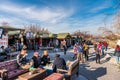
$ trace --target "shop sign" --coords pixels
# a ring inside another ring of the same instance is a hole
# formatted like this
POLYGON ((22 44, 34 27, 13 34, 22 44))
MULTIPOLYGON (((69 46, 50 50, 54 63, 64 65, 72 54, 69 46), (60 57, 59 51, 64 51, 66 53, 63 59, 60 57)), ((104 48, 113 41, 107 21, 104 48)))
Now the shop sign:
POLYGON ((32 32, 26 32, 26 38, 34 38, 34 33, 32 32))
POLYGON ((8 35, 6 34, 4 35, 3 33, 2 38, 0 38, 0 47, 3 46, 6 48, 8 45, 8 35))

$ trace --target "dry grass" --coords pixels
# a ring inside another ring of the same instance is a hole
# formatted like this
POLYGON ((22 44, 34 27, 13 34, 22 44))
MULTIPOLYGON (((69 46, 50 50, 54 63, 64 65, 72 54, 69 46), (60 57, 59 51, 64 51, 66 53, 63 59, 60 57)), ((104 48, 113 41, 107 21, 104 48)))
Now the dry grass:
POLYGON ((108 40, 109 46, 113 48, 115 48, 117 43, 117 41, 114 41, 108 40))

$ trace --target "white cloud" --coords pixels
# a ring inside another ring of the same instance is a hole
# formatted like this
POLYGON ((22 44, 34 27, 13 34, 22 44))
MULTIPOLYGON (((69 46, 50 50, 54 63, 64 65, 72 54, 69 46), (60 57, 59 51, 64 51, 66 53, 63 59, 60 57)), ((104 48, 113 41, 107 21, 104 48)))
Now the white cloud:
POLYGON ((90 12, 97 12, 104 9, 108 8, 108 6, 98 6, 100 7, 96 7, 90 10, 90 12))
POLYGON ((35 6, 29 7, 24 7, 18 6, 11 4, 7 5, 0 5, 0 11, 2 11, 14 14, 20 16, 33 20, 37 20, 45 22, 55 23, 62 19, 67 17, 71 15, 73 13, 73 9, 67 10, 67 11, 61 8, 59 8, 55 10, 53 10, 47 7, 43 8, 36 8, 35 6))
POLYGON ((103 10, 110 7, 112 5, 111 1, 109 1, 105 0, 103 4, 99 5, 95 5, 97 6, 91 9, 90 10, 89 12, 95 13, 99 11, 103 10))
POLYGON ((67 9, 67 10, 61 7, 59 9, 59 7, 55 9, 50 8, 46 7, 42 8, 36 8, 35 6, 25 7, 17 5, 11 4, 7 4, 5 5, 1 4, 0 7, 0 11, 3 12, 10 14, 8 15, 7 16, 7 17, 3 14, 0 13, 3 16, 1 17, 0 18, 0 22, 4 22, 3 21, 7 22, 11 25, 18 27, 23 25, 23 26, 27 24, 35 23, 37 24, 38 22, 41 26, 42 27, 48 28, 51 32, 55 33, 62 32, 70 31, 69 26, 70 28, 70 24, 66 22, 64 22, 65 19, 69 17, 73 14, 74 10, 73 8, 69 9, 67 9), (8 16, 10 15, 12 14, 12 16, 8 16))
MULTIPOLYGON (((19 26, 19 25, 21 26, 25 24, 28 24, 32 22, 32 23, 36 23, 36 22, 40 24, 42 28, 43 27, 48 28, 51 32, 55 33, 64 32, 72 32, 80 29, 81 30, 85 30, 89 31, 93 33, 95 33, 97 29, 97 27, 101 27, 103 24, 102 19, 103 21, 104 15, 96 15, 93 17, 86 18, 80 19, 74 19, 74 18, 69 21, 69 17, 74 13, 74 8, 72 7, 68 9, 65 9, 61 7, 58 7, 54 9, 46 7, 38 8, 35 6, 25 7, 24 5, 24 7, 19 5, 9 4, 1 4, 0 7, 0 12, 5 12, 9 14, 12 14, 12 17, 5 17, 5 14, 1 19, 0 17, 0 22, 6 21, 12 25, 19 26)), ((106 8, 106 6, 101 6, 90 10, 91 12, 95 12, 102 9, 106 8)))
POLYGON ((31 23, 25 20, 19 19, 21 18, 11 17, 7 17, 3 15, 0 15, 0 26, 3 22, 7 22, 8 24, 8 25, 16 27, 22 27, 26 24, 30 24, 31 23))

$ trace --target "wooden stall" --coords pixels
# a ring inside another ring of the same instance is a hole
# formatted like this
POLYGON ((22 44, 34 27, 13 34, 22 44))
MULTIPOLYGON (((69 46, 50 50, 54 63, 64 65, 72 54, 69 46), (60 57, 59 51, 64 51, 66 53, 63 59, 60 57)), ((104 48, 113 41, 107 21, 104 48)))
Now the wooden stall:
POLYGON ((70 34, 68 33, 59 33, 57 36, 57 38, 60 42, 64 40, 66 40, 66 43, 67 47, 70 47, 72 43, 72 38, 70 34))

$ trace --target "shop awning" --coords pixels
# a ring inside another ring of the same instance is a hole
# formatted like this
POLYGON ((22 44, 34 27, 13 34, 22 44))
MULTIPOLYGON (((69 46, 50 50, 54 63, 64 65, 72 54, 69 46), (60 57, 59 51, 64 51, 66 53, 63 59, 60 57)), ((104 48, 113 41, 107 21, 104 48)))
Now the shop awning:
POLYGON ((13 31, 20 30, 24 30, 26 29, 17 28, 9 26, 0 26, 0 28, 4 28, 5 31, 13 31))
POLYGON ((51 38, 56 38, 57 36, 57 34, 54 34, 50 33, 49 36, 51 38))
POLYGON ((68 37, 71 37, 69 33, 59 33, 57 36, 58 39, 64 39, 68 37))
POLYGON ((12 35, 19 34, 21 33, 18 31, 10 31, 9 30, 8 35, 12 35))
POLYGON ((49 34, 42 34, 42 38, 48 38, 49 36, 49 34))

